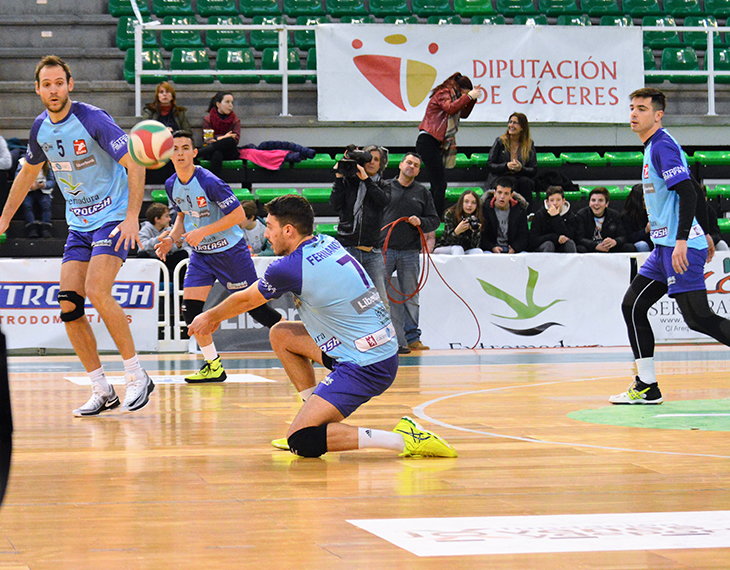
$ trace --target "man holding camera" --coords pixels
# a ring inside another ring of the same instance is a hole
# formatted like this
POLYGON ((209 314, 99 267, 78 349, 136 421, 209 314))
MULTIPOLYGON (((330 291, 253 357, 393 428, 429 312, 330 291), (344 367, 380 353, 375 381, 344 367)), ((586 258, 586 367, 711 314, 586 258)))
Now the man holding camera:
POLYGON ((481 249, 486 252, 515 254, 526 251, 528 246, 529 234, 526 211, 528 204, 524 197, 517 193, 512 192, 515 182, 514 178, 505 176, 495 180, 495 189, 493 193, 487 192, 483 206, 484 226, 482 230, 481 249))
POLYGON ((387 165, 387 149, 371 145, 360 150, 351 145, 345 154, 345 158, 335 165, 335 180, 329 201, 330 205, 338 215, 337 239, 345 248, 364 268, 373 282, 384 305, 389 309, 386 287, 385 266, 379 245, 383 211, 390 201, 390 192, 388 187, 381 184, 382 173, 387 165))
MULTIPOLYGON (((387 290, 394 302, 390 305, 392 321, 397 333, 399 345, 399 353, 403 354, 415 350, 425 350, 429 349, 420 341, 418 294, 411 296, 417 289, 419 278, 419 254, 421 250, 421 239, 419 228, 425 233, 436 230, 440 221, 430 192, 421 184, 415 181, 421 166, 421 158, 416 152, 407 152, 399 166, 400 172, 398 177, 387 182, 390 193, 390 202, 383 215, 383 227, 402 218, 407 219, 393 226, 386 253, 386 274, 389 280, 387 290), (395 290, 389 281, 396 270, 398 274, 399 292, 395 290)), ((381 234, 381 239, 385 240, 390 228, 385 228, 381 234)))

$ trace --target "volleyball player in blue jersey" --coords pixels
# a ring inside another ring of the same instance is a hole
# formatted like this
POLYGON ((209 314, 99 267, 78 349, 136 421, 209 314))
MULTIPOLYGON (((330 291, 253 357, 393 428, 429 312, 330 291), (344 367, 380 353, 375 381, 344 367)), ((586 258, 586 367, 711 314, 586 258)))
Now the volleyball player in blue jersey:
POLYGON ((91 380, 92 395, 88 402, 73 412, 76 416, 92 416, 119 406, 119 400, 112 386, 108 383, 98 354, 95 336, 85 315, 85 296, 100 314, 124 361, 126 388, 122 411, 138 410, 147 404, 154 385, 139 363, 126 315, 112 295, 112 286, 130 248, 139 245, 139 213, 144 193, 145 169, 133 161, 127 151, 127 136, 106 112, 90 105, 70 100, 69 94, 74 88, 69 66, 58 56, 43 57, 35 70, 35 89, 46 109, 34 122, 31 128, 25 165, 16 177, 0 218, 0 235, 5 231, 46 160, 50 161, 58 184, 66 200, 66 215, 69 231, 63 257, 58 298, 61 308, 61 317, 71 342, 91 380))
POLYGON ((363 268, 335 239, 325 235, 313 236, 313 211, 306 199, 297 195, 285 195, 265 204, 268 214, 266 235, 276 254, 284 257, 268 266, 263 278, 245 290, 235 293, 217 306, 196 317, 189 329, 192 334, 211 334, 220 322, 261 305, 290 291, 293 295, 302 321, 285 321, 273 326, 270 335, 271 343, 287 374, 305 402, 287 432, 288 446, 293 453, 306 457, 318 457, 327 452, 373 447, 392 449, 404 456, 429 456, 456 457, 456 452, 439 437, 423 429, 410 418, 402 418, 393 432, 353 427, 341 422, 361 405, 384 392, 393 383, 398 367, 398 343, 389 315, 368 275, 363 268), (330 369, 329 374, 316 386, 313 360, 330 369))
POLYGON ((661 404, 663 400, 655 375, 654 358, 655 341, 647 315, 651 306, 668 292, 678 305, 685 321, 691 329, 712 337, 730 347, 730 321, 713 313, 708 303, 703 267, 714 255, 714 244, 704 229, 708 227, 705 200, 699 186, 691 177, 684 151, 674 138, 661 126, 667 99, 662 92, 653 88, 643 88, 631 93, 630 118, 631 129, 639 136, 645 147, 642 174, 644 197, 650 224, 650 236, 656 246, 632 282, 623 300, 622 309, 635 359, 638 374, 630 388, 624 393, 609 398, 612 404, 661 404))

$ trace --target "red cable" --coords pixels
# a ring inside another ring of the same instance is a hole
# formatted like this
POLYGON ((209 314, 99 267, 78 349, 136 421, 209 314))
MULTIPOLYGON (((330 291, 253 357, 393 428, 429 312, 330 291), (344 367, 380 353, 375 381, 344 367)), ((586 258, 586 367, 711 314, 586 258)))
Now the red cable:
MULTIPOLYGON (((481 328, 478 319, 470 306, 447 282, 443 277, 434 263, 428 250, 426 238, 422 228, 420 226, 414 226, 418 231, 420 236, 423 259, 419 280, 415 290, 409 295, 400 291, 394 287, 386 271, 386 277, 389 285, 397 294, 406 297, 402 300, 393 299, 387 292, 388 299, 393 303, 402 304, 410 299, 423 289, 428 278, 431 265, 442 281, 453 294, 462 301, 472 315, 476 323, 478 332, 478 337, 476 343, 469 349, 474 349, 479 344, 481 337, 481 328)), ((383 227, 381 231, 389 228, 385 238, 382 252, 384 264, 386 264, 387 258, 386 256, 390 237, 395 225, 402 222, 408 223, 409 217, 401 217, 383 227)))

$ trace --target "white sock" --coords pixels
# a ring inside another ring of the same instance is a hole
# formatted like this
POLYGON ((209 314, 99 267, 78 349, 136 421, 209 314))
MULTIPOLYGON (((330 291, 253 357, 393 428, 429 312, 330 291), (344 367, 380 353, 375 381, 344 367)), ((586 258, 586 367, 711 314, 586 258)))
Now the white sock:
POLYGON ((316 386, 304 390, 299 392, 299 395, 303 402, 312 395, 316 387, 316 386))
POLYGON ((201 346, 201 350, 206 361, 211 362, 217 358, 218 354, 215 347, 215 345, 212 341, 209 345, 205 346, 201 346))
POLYGON ((400 453, 405 449, 405 442, 401 434, 389 431, 380 430, 365 428, 358 428, 358 449, 369 448, 381 448, 394 450, 400 453))
POLYGON ((97 384, 102 390, 106 394, 111 394, 111 387, 106 378, 105 373, 103 367, 97 369, 88 373, 88 375, 92 383, 93 384, 97 384))
POLYGON ((637 372, 641 381, 646 384, 656 384, 657 382, 653 357, 636 359, 637 372))
POLYGON ((123 360, 124 367, 126 372, 137 376, 142 374, 142 369, 137 356, 136 353, 133 357, 127 360, 123 360))

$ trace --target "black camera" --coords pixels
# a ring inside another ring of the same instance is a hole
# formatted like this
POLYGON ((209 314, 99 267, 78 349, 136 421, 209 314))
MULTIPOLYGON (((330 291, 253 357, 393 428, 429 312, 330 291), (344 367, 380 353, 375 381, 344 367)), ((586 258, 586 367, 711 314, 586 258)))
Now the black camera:
POLYGON ((478 218, 476 215, 472 215, 467 218, 468 222, 472 231, 479 231, 480 229, 480 223, 478 218))
POLYGON ((359 149, 354 145, 349 145, 346 149, 343 159, 340 159, 336 165, 336 172, 345 177, 355 177, 358 173, 357 165, 364 166, 372 160, 372 156, 370 152, 359 149))

